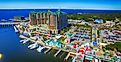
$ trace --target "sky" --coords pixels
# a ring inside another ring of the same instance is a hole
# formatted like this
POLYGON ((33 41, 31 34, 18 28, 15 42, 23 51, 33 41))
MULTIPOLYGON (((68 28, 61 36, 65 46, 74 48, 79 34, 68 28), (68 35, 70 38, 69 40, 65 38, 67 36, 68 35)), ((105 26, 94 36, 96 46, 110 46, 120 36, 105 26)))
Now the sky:
POLYGON ((108 10, 121 10, 121 0, 0 0, 0 9, 93 9, 108 10))

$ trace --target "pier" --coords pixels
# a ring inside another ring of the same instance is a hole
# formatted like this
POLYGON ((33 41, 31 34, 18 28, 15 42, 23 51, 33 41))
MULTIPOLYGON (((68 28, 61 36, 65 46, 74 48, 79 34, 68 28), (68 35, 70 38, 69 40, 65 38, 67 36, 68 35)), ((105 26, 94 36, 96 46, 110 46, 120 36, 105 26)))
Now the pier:
MULTIPOLYGON (((66 60, 67 62, 68 58, 70 58, 70 57, 72 58, 76 56, 76 53, 72 51, 66 50, 61 48, 53 47, 52 46, 43 45, 46 48, 48 49, 44 51, 45 54, 50 53, 51 52, 51 50, 54 50, 57 51, 53 54, 54 55, 54 57, 57 57, 57 56, 59 57, 62 58, 63 56, 64 60, 66 60), (67 53, 65 57, 65 53, 67 53), (58 55, 59 55, 59 56, 58 55)), ((32 40, 31 38, 23 37, 22 38, 24 38, 24 39, 29 39, 31 42, 36 42, 32 40)), ((37 43, 42 45, 41 42, 37 42, 37 43)), ((21 38, 21 36, 20 37, 21 38)))
POLYGON ((67 61, 69 57, 70 58, 71 57, 72 58, 76 56, 76 53, 65 50, 56 48, 57 47, 45 47, 48 48, 44 53, 46 54, 52 50, 57 50, 57 51, 54 55, 56 58, 59 54, 60 56, 58 57, 62 58, 62 56, 65 58, 63 59, 67 61), (67 53, 65 57, 64 54, 66 53, 67 53), (61 52, 63 53, 60 53, 61 52))
POLYGON ((43 53, 47 54, 47 52, 49 52, 52 48, 51 47, 49 48, 43 53))
POLYGON ((57 51, 54 56, 56 57, 61 51, 61 49, 57 51))
POLYGON ((8 22, 0 22, 0 27, 8 27, 16 25, 15 24, 11 22, 7 23, 8 22))
POLYGON ((65 58, 66 61, 69 57, 70 55, 70 54, 69 52, 65 58))
POLYGON ((0 22, 0 27, 8 27, 16 25, 21 23, 23 22, 0 22))

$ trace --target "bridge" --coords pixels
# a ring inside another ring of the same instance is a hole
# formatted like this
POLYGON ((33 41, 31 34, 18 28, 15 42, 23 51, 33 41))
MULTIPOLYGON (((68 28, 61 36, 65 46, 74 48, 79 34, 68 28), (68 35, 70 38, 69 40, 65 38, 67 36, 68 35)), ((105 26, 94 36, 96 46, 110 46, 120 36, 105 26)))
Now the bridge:
POLYGON ((0 22, 0 27, 7 27, 16 25, 20 23, 23 23, 21 22, 0 22))

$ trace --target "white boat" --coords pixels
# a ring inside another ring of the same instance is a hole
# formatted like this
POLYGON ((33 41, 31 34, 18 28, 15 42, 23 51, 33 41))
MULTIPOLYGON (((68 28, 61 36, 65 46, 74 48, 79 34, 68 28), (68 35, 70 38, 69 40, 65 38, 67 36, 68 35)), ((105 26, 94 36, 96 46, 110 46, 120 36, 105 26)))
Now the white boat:
POLYGON ((94 62, 101 62, 101 60, 100 59, 96 59, 95 57, 94 62))
POLYGON ((25 40, 20 40, 20 42, 23 42, 25 40))
POLYGON ((38 46, 40 47, 38 48, 37 49, 38 52, 42 52, 42 51, 45 47, 38 46))
POLYGON ((72 60, 72 62, 76 62, 77 56, 75 56, 72 60))
POLYGON ((28 38, 22 35, 18 36, 23 39, 24 39, 28 38))
POLYGON ((22 42, 23 44, 28 42, 30 40, 27 39, 23 39, 25 40, 20 40, 21 44, 22 42))
POLYGON ((14 28, 15 32, 19 32, 16 27, 15 25, 14 28))
POLYGON ((36 43, 32 44, 27 47, 30 49, 34 49, 38 47, 37 41, 36 43))
POLYGON ((36 40, 38 38, 34 37, 29 37, 33 40, 36 40))

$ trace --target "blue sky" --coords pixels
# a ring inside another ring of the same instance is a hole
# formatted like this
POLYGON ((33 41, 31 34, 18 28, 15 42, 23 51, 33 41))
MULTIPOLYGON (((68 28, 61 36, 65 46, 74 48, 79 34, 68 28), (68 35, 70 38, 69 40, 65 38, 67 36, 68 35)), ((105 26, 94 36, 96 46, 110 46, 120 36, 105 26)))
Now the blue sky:
POLYGON ((104 10, 102 9, 111 10, 121 10, 121 0, 0 0, 0 9, 101 9, 104 10))

